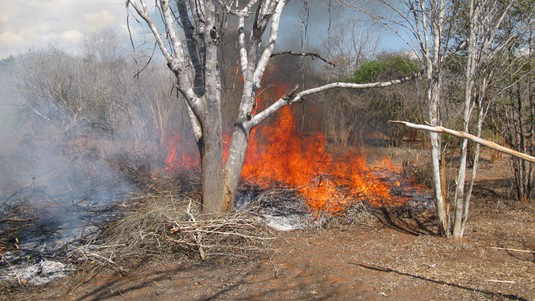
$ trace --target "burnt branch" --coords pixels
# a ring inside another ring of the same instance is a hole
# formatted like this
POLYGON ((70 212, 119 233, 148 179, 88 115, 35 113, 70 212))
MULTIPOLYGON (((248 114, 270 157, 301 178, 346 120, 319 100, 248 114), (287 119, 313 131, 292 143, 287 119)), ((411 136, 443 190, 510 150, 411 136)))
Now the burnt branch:
POLYGON ((334 67, 336 67, 337 66, 333 63, 324 58, 320 55, 316 53, 310 52, 299 52, 289 51, 285 51, 283 52, 279 52, 271 54, 271 57, 273 57, 281 55, 286 55, 301 56, 310 57, 313 59, 319 59, 328 64, 334 67))

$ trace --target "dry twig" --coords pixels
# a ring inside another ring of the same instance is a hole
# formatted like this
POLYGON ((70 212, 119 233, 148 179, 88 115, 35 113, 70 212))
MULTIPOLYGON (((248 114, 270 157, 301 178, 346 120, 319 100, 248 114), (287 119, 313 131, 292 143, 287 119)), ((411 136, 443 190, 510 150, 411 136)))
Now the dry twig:
POLYGON ((493 249, 502 250, 518 252, 527 253, 535 253, 535 251, 531 250, 525 250, 509 248, 499 247, 489 247, 487 248, 493 249))

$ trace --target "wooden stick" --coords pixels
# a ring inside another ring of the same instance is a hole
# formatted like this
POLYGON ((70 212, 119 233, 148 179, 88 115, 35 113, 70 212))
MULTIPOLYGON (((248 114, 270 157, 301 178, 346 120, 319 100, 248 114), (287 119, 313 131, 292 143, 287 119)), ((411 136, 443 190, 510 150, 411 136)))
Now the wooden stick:
POLYGON ((36 220, 36 218, 4 218, 2 219, 0 219, 0 223, 7 222, 27 222, 36 220))
POLYGON ((422 130, 438 133, 443 133, 452 135, 458 137, 467 139, 479 144, 504 153, 515 156, 527 161, 535 163, 535 157, 525 154, 497 144, 495 143, 481 138, 464 132, 450 129, 440 126, 432 126, 428 125, 416 124, 404 121, 387 121, 390 123, 403 124, 409 127, 422 130))
POLYGON ((512 284, 516 283, 515 281, 505 280, 500 280, 490 279, 486 281, 490 282, 503 283, 508 283, 512 284))
POLYGON ((488 247, 492 249, 502 250, 518 252, 529 253, 534 253, 535 251, 533 250, 528 250, 514 249, 510 248, 496 247, 488 247))

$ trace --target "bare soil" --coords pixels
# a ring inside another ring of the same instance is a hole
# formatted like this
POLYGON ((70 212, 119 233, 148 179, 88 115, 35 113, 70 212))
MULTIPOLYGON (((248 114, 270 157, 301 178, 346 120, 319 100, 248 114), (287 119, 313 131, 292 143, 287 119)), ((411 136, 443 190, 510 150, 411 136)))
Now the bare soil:
POLYGON ((205 261, 153 259, 130 265, 128 274, 124 275, 107 270, 95 269, 90 265, 72 275, 40 287, 14 286, 0 293, 0 300, 232 300, 535 300, 535 207, 534 203, 521 205, 513 201, 507 161, 503 160, 482 167, 474 194, 469 225, 463 241, 458 242, 434 236, 434 217, 431 211, 413 212, 386 210, 379 212, 367 223, 348 226, 334 226, 329 229, 313 229, 277 233, 278 237, 273 243, 274 253, 261 254, 251 259, 213 259, 205 261))

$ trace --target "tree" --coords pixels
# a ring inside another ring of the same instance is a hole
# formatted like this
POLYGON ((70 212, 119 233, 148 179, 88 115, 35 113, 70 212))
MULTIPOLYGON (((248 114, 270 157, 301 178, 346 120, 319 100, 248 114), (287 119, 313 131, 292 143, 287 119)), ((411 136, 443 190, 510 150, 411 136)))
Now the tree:
POLYGON ((331 33, 323 43, 323 47, 329 61, 336 65, 332 68, 327 69, 329 76, 337 80, 346 80, 350 78, 352 74, 356 69, 360 68, 362 64, 372 59, 376 52, 379 45, 379 38, 372 36, 371 32, 362 30, 358 22, 354 22, 348 27, 344 27, 336 31, 331 33))
MULTIPOLYGON (((421 105, 417 91, 420 90, 421 80, 415 80, 410 84, 377 90, 363 91, 358 92, 355 98, 362 103, 363 109, 357 114, 364 115, 359 118, 362 120, 366 120, 366 124, 360 124, 360 128, 372 128, 383 132, 391 138, 393 143, 399 143, 405 135, 411 136, 413 130, 403 127, 385 127, 387 120, 403 119, 420 120, 422 112, 421 105)), ((371 82, 376 81, 407 76, 416 72, 421 69, 421 65, 419 61, 410 57, 405 53, 383 53, 376 56, 374 60, 370 60, 361 64, 362 65, 353 72, 351 80, 357 83, 371 82)))
MULTIPOLYGON (((386 0, 380 2, 396 15, 396 19, 374 15, 375 19, 382 21, 391 28, 417 52, 425 67, 427 84, 427 95, 430 127, 438 128, 446 120, 440 110, 444 105, 444 79, 447 63, 461 56, 462 66, 459 70, 464 70, 463 101, 458 107, 462 109, 462 131, 469 134, 475 119, 476 137, 481 136, 485 116, 493 99, 488 92, 495 73, 494 57, 518 38, 516 34, 508 34, 502 28, 503 21, 511 14, 511 9, 517 1, 484 0, 458 1, 430 0, 407 0, 403 9, 386 0), (414 39, 415 43, 411 43, 395 24, 406 30, 414 39)), ((475 179, 479 154, 479 145, 476 145, 470 182, 465 184, 468 158, 468 140, 463 138, 459 146, 460 156, 455 185, 455 194, 452 200, 453 215, 450 215, 446 192, 445 160, 444 143, 437 133, 431 130, 430 134, 433 171, 433 180, 438 216, 438 234, 458 239, 462 238, 467 223, 471 192, 475 179)))
MULTIPOLYGON (((375 11, 364 9, 357 4, 352 6, 358 10, 363 11, 391 30, 402 39, 418 58, 424 67, 425 95, 428 111, 428 123, 432 126, 440 126, 442 121, 440 109, 442 105, 442 95, 443 73, 445 59, 452 49, 447 28, 450 27, 455 8, 452 2, 441 0, 406 0, 401 4, 386 0, 380 0, 377 5, 385 11, 375 11), (387 15, 383 12, 386 11, 392 13, 387 15)), ((433 182, 438 219, 437 231, 439 235, 447 235, 447 211, 445 199, 445 182, 441 173, 442 145, 441 137, 436 132, 430 132, 431 152, 433 182)))
MULTIPOLYGON (((372 36, 371 32, 360 29, 361 25, 358 21, 349 23, 348 26, 330 32, 323 44, 323 48, 328 60, 332 65, 326 65, 325 71, 328 80, 337 80, 354 82, 351 75, 364 64, 373 58, 378 47, 379 39, 372 36)), ((339 148, 344 148, 356 141, 361 141, 356 130, 359 126, 362 128, 366 127, 369 105, 369 100, 361 93, 354 93, 348 90, 338 90, 326 92, 322 96, 323 102, 326 107, 322 110, 327 113, 324 120, 325 136, 330 143, 339 148)), ((371 81, 363 81, 362 83, 371 81)))
MULTIPOLYGON (((534 57, 533 25, 534 7, 531 1, 517 1, 516 5, 512 7, 512 12, 504 22, 502 30, 503 36, 514 37, 502 53, 496 60, 495 85, 493 93, 499 96, 491 113, 494 130, 500 134, 511 148, 527 154, 535 155, 533 136, 535 132, 534 121, 535 111, 533 63, 534 57)), ((531 193, 534 187, 534 164, 512 157, 512 163, 514 171, 516 195, 518 201, 525 203, 531 199, 531 193)))
MULTIPOLYGON (((466 61, 465 66, 465 75, 463 123, 463 132, 470 133, 471 122, 473 108, 477 105, 476 125, 477 137, 481 137, 484 119, 487 114, 490 100, 487 96, 488 87, 494 73, 491 63, 496 55, 513 40, 510 34, 499 39, 498 35, 503 21, 510 12, 514 1, 505 2, 498 0, 471 0, 467 3, 460 2, 468 5, 467 9, 468 13, 466 61)), ((468 149, 468 139, 462 139, 460 147, 460 162, 456 182, 456 189, 453 201, 454 209, 454 215, 452 227, 452 234, 454 239, 461 239, 464 235, 468 216, 471 194, 475 179, 479 158, 480 148, 478 143, 472 161, 472 175, 468 184, 465 184, 467 167, 468 149)))
POLYGON ((288 1, 280 0, 220 1, 212 0, 192 1, 178 0, 171 4, 166 0, 155 1, 153 7, 149 7, 144 0, 128 0, 127 5, 143 22, 149 29, 167 64, 176 77, 176 87, 187 103, 190 118, 201 159, 201 176, 203 213, 218 214, 232 209, 241 173, 251 129, 283 107, 303 100, 306 96, 334 88, 352 88, 356 89, 382 87, 402 83, 418 75, 390 81, 360 84, 338 82, 299 91, 299 86, 283 95, 261 112, 253 113, 257 91, 260 89, 265 70, 272 56, 279 32, 281 16, 288 1), (220 53, 223 35, 228 34, 229 30, 234 31, 236 36, 236 51, 239 57, 238 68, 243 81, 237 119, 234 124, 227 161, 223 169, 222 88, 220 68, 222 57, 220 53))

